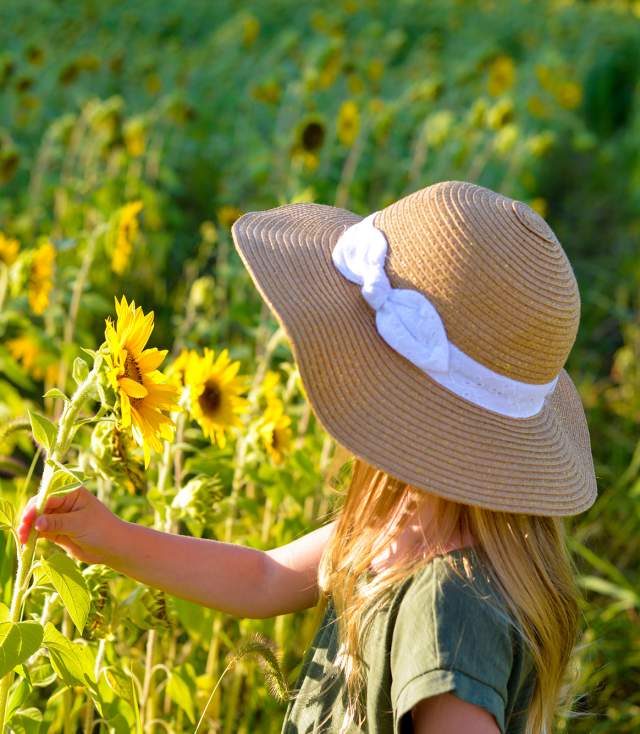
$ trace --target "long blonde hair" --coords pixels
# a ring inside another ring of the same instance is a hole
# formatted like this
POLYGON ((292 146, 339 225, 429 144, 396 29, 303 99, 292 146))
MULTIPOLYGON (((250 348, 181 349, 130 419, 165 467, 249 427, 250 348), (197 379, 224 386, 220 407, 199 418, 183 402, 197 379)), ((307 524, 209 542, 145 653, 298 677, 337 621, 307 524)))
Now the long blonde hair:
POLYGON ((579 624, 579 591, 575 581, 576 568, 566 545, 563 518, 496 511, 452 501, 430 494, 428 499, 434 504, 433 525, 437 530, 426 551, 417 544, 373 576, 369 574, 372 560, 402 529, 406 521, 427 497, 427 493, 390 476, 360 459, 346 454, 349 458, 340 465, 343 476, 351 474, 345 497, 331 477, 330 482, 344 501, 336 513, 337 522, 319 563, 318 578, 322 609, 331 596, 336 612, 340 650, 336 663, 345 678, 348 704, 346 720, 358 718, 361 726, 364 719, 362 694, 366 681, 362 653, 375 613, 384 606, 398 583, 417 571, 436 555, 444 555, 449 542, 457 532, 471 534, 476 552, 507 602, 511 617, 520 629, 531 653, 537 675, 531 703, 527 712, 525 734, 551 734, 556 713, 562 709, 569 714, 577 677, 572 665, 579 624))

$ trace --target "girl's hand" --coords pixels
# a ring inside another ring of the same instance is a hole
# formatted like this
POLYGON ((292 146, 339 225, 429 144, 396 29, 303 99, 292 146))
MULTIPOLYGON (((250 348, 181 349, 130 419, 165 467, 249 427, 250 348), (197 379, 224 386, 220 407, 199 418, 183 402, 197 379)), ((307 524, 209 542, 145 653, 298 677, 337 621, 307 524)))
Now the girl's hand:
POLYGON ((99 500, 83 486, 62 495, 54 495, 48 498, 43 512, 36 519, 35 496, 30 498, 25 507, 17 530, 19 539, 23 545, 27 542, 32 526, 43 537, 61 546, 69 555, 77 560, 88 563, 107 563, 109 545, 115 529, 120 520, 99 500))

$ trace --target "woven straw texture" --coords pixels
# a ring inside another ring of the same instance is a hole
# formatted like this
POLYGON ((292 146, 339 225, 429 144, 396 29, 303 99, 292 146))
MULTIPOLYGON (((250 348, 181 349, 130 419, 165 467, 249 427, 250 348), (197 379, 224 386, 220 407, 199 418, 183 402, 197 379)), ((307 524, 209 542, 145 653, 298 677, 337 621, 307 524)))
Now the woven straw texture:
POLYGON ((527 205, 466 181, 442 181, 415 192, 384 208, 374 219, 389 241, 386 271, 392 286, 419 290, 431 300, 442 318, 449 340, 470 356, 495 371, 521 381, 540 384, 560 375, 557 385, 537 415, 516 419, 479 407, 446 389, 394 350, 376 332, 375 313, 362 297, 359 286, 340 275, 330 256, 340 233, 364 217, 344 209, 320 204, 297 203, 242 215, 231 228, 235 245, 253 281, 288 336, 312 410, 324 428, 349 451, 406 483, 452 500, 504 511, 551 515, 573 515, 588 509, 596 500, 597 488, 586 417, 578 392, 563 366, 575 340, 580 318, 580 299, 576 280, 566 254, 548 224, 527 205))

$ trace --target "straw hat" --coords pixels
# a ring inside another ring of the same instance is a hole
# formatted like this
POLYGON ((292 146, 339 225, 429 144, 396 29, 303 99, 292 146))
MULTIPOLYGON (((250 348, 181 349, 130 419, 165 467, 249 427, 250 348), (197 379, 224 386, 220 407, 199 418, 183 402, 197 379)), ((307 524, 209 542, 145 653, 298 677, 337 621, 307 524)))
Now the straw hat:
POLYGON ((588 509, 596 500, 597 488, 586 417, 577 389, 563 366, 574 344, 580 320, 580 297, 575 275, 560 242, 545 220, 526 204, 467 181, 442 181, 420 189, 365 217, 341 208, 313 203, 297 203, 242 215, 232 226, 233 241, 255 284, 288 336, 312 410, 326 431, 352 453, 402 481, 448 499, 498 510, 549 515, 573 515, 588 509))

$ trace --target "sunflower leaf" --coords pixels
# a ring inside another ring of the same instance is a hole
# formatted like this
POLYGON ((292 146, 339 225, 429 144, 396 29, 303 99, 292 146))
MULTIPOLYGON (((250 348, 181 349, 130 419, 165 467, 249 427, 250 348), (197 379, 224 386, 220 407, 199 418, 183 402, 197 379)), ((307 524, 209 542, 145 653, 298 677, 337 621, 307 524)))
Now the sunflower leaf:
POLYGON ((58 553, 41 561, 49 579, 58 593, 78 630, 81 635, 85 626, 90 607, 91 597, 87 582, 72 559, 67 554, 58 553))
POLYGON ((17 665, 23 663, 35 652, 39 649, 43 638, 43 628, 38 622, 32 621, 13 623, 7 621, 0 623, 0 678, 10 671, 17 665))
POLYGON ((85 360, 78 356, 75 359, 73 364, 72 375, 75 382, 79 385, 88 377, 89 373, 89 368, 85 360))
POLYGON ((15 524, 15 509, 11 503, 6 500, 0 500, 0 527, 14 528, 15 524))
POLYGON ((31 423, 32 430, 35 440, 46 448, 49 454, 55 445, 57 434, 57 428, 53 423, 43 416, 32 412, 28 409, 29 418, 31 423))
POLYGON ((50 388, 42 397, 49 398, 63 398, 66 402, 70 399, 62 391, 57 388, 50 388))

